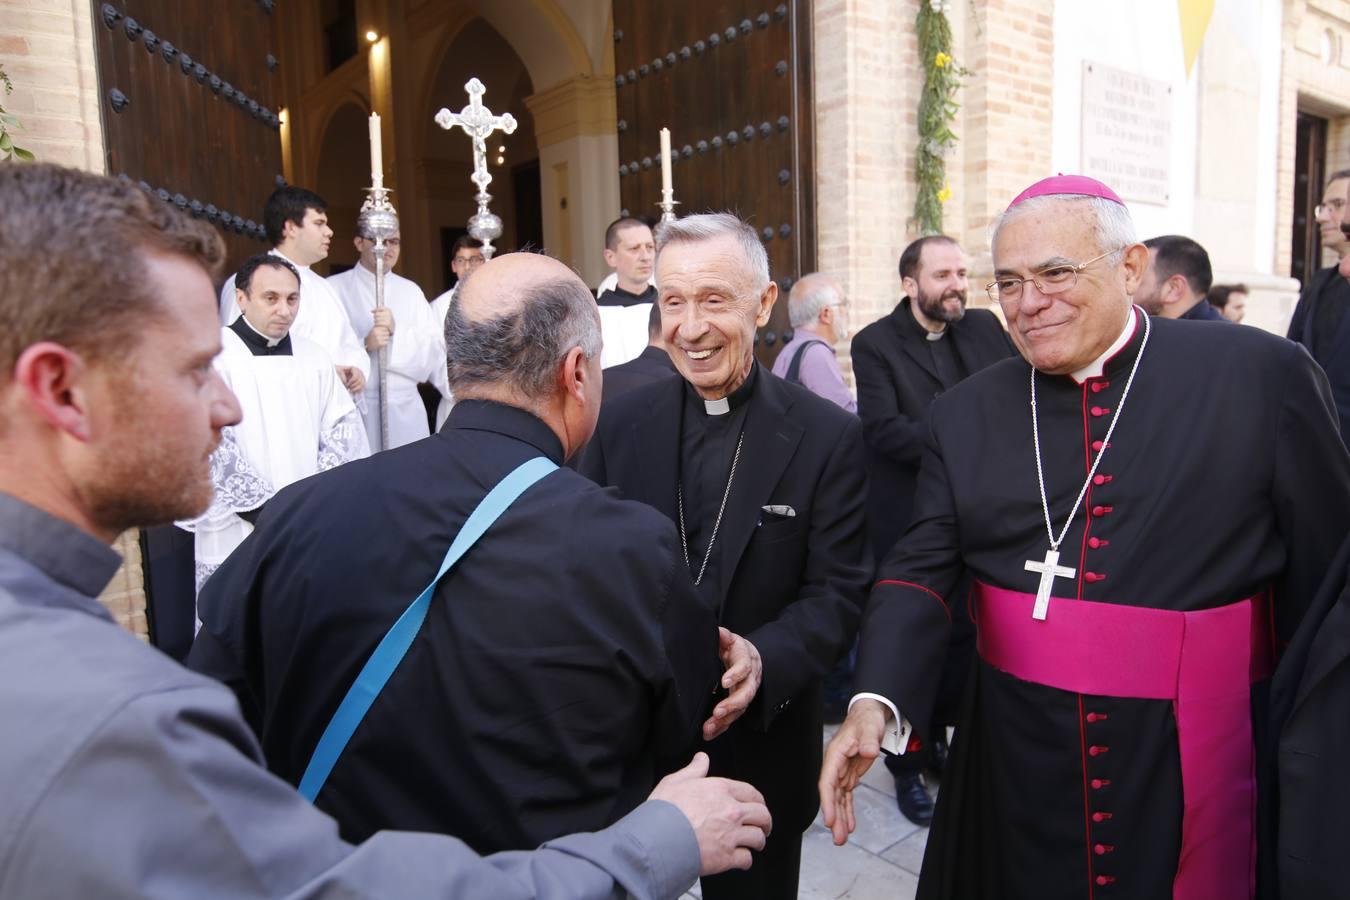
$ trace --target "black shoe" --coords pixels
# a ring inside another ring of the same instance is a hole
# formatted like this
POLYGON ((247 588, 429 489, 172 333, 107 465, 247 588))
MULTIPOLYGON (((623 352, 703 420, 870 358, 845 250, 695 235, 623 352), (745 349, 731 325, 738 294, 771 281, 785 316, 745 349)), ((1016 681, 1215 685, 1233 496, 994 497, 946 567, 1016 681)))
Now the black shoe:
POLYGON ((925 828, 931 824, 934 810, 934 803, 923 783, 921 776, 917 773, 895 774, 895 783, 898 807, 903 815, 912 823, 925 828))
POLYGON ((945 771, 949 754, 949 747, 945 736, 934 740, 931 745, 930 764, 927 769, 937 780, 941 779, 945 771))

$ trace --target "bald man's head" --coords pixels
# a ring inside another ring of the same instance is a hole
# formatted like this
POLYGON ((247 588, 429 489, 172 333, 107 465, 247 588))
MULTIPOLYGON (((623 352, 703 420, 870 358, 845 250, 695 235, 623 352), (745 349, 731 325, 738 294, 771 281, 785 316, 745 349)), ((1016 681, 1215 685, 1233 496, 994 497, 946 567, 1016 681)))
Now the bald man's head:
POLYGON ((832 343, 848 337, 848 323, 843 311, 846 304, 842 285, 834 276, 823 273, 808 273, 795 282, 789 294, 789 321, 793 328, 813 331, 832 343))
POLYGON ((546 403, 559 391, 558 368, 572 349, 580 347, 588 360, 597 357, 601 349, 600 323, 595 301, 585 283, 568 267, 552 258, 536 254, 516 253, 496 257, 468 275, 451 301, 445 320, 449 383, 453 395, 464 398, 513 396, 529 404, 546 403))

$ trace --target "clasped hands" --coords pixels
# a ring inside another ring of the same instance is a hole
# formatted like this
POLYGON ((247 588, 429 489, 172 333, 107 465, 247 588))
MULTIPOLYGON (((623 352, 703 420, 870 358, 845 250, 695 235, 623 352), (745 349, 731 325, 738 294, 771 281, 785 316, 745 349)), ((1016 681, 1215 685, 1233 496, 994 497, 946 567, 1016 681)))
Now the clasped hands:
POLYGON ((762 662, 759 652, 751 642, 723 627, 719 627, 719 655, 725 668, 720 683, 730 693, 716 705, 711 716, 703 723, 702 730, 704 740, 709 741, 724 733, 745 711, 753 700, 759 688, 762 677, 762 662))

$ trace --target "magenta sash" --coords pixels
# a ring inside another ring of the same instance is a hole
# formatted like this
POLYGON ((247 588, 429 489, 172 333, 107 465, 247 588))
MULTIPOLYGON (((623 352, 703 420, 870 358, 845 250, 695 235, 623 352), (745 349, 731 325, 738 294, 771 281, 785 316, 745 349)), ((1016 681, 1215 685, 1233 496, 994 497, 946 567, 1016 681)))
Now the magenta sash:
POLYGON ((1009 591, 977 582, 978 654, 990 665, 1022 680, 1080 694, 1172 700, 1178 731, 1183 794, 1182 842, 1173 900, 1233 900, 1254 897, 1256 814, 1255 757, 1251 723, 1250 685, 1269 676, 1274 665, 1269 600, 1265 593, 1222 607, 1185 613, 1052 597, 1044 622, 1031 618, 1036 595, 1009 591))

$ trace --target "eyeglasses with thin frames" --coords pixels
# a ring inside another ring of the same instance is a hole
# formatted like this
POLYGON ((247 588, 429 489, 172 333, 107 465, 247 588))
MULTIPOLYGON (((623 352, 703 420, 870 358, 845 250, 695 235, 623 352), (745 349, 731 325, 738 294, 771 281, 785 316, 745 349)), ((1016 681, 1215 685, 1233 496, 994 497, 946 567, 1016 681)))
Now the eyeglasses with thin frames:
POLYGON ((1024 286, 1029 281, 1034 283, 1038 291, 1045 296, 1066 292, 1075 285, 1079 273, 1094 263, 1126 248, 1118 247, 1082 263, 1074 265, 1055 265, 1033 273, 1030 278, 1021 278, 1013 276, 1003 276, 986 285, 986 290, 992 301, 1002 303, 1015 302, 1021 298, 1024 286))
POLYGON ((1314 209, 1314 215, 1319 218, 1324 214, 1334 215, 1339 217, 1347 202, 1345 198, 1334 198, 1318 205, 1314 209))

